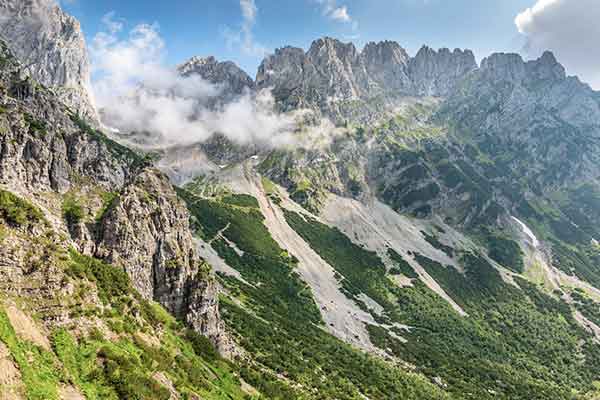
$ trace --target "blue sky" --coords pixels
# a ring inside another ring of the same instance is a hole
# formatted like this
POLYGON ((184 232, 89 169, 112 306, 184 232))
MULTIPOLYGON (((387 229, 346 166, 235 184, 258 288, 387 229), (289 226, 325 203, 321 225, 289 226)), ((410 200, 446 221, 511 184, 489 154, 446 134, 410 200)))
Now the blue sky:
POLYGON ((78 0, 63 2, 64 9, 79 19, 89 42, 100 31, 105 30, 101 17, 113 11, 116 19, 124 22, 123 36, 130 29, 141 23, 157 23, 166 48, 166 55, 168 64, 177 64, 195 55, 215 55, 218 59, 235 61, 253 77, 262 58, 262 49, 269 51, 287 45, 307 48, 314 39, 326 35, 353 42, 360 48, 368 41, 388 39, 397 41, 413 55, 423 43, 432 47, 471 48, 479 60, 495 51, 519 51, 526 41, 519 33, 514 20, 519 13, 534 4, 535 0, 303 0, 255 0, 256 13, 244 19, 240 3, 249 4, 252 0, 78 0), (244 32, 250 32, 252 49, 244 45, 244 32), (241 34, 241 41, 231 41, 232 36, 239 35, 244 26, 248 29, 241 34))

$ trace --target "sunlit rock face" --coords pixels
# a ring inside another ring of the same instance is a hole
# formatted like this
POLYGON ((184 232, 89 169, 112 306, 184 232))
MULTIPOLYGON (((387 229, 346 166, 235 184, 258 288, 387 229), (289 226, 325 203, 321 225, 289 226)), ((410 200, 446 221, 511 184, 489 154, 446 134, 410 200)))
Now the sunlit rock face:
POLYGON ((315 40, 307 52, 299 48, 285 47, 265 58, 258 71, 256 85, 260 88, 271 88, 283 110, 307 108, 319 111, 336 122, 347 121, 373 122, 390 110, 398 106, 398 99, 417 96, 445 97, 460 80, 478 66, 471 51, 441 49, 437 52, 425 46, 412 59, 398 43, 392 41, 370 42, 359 52, 352 43, 344 43, 328 37, 315 40))
POLYGON ((95 124, 98 119, 90 89, 90 68, 84 36, 78 21, 61 10, 53 0, 0 0, 0 36, 6 40, 11 50, 23 64, 23 73, 29 74, 40 83, 55 90, 60 99, 73 110, 95 124))

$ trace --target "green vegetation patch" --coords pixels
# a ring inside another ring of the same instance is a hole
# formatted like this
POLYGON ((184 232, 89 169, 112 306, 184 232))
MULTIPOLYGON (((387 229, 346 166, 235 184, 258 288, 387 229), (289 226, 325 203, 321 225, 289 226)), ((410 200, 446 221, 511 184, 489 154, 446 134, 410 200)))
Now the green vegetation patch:
POLYGON ((435 183, 429 183, 429 184, 419 189, 414 190, 410 192, 404 196, 400 199, 399 204, 404 207, 409 207, 416 203, 425 203, 432 200, 437 197, 440 192, 440 187, 435 183))
POLYGON ((419 276, 414 270, 410 264, 399 254, 394 250, 392 248, 388 248, 387 253, 390 258, 394 263, 396 267, 390 269, 389 273, 394 275, 401 274, 409 278, 415 279, 419 277, 419 276))
POLYGON ((104 217, 106 213, 119 198, 119 194, 116 192, 102 192, 101 194, 102 202, 102 206, 98 211, 95 218, 96 222, 100 222, 104 217))
POLYGON ((0 308, 0 339, 8 348, 15 362, 19 368, 26 391, 26 396, 28 400, 58 400, 59 398, 57 390, 59 382, 63 379, 61 368, 57 363, 53 354, 31 343, 18 338, 4 310, 0 308))
POLYGON ((425 231, 421 231, 421 233, 425 239, 429 244, 435 248, 444 252, 448 257, 453 258, 454 256, 454 248, 451 247, 440 242, 437 236, 433 235, 431 235, 425 231))
POLYGON ((80 199, 73 194, 67 194, 63 200, 62 207, 62 211, 63 217, 69 226, 75 225, 79 223, 83 220, 85 214, 84 209, 81 203, 80 199))
POLYGON ((511 239, 498 235, 490 234, 487 239, 490 258, 507 268, 518 273, 522 273, 524 269, 523 253, 518 243, 511 239))
POLYGON ((465 274, 417 254, 415 258, 455 301, 470 314, 468 318, 460 317, 439 297, 419 282, 413 287, 403 288, 397 292, 404 323, 414 327, 406 337, 410 342, 403 344, 381 336, 379 340, 390 345, 398 355, 422 367, 426 374, 440 374, 459 398, 466 393, 472 393, 481 399, 496 398, 485 390, 492 389, 509 399, 570 399, 572 387, 584 391, 589 390, 600 366, 597 354, 599 349, 574 320, 567 304, 546 295, 527 281, 515 277, 520 289, 505 283, 497 271, 482 257, 466 253, 462 258, 465 274), (585 354, 591 357, 582 364, 579 360, 585 354))
POLYGON ((246 398, 239 380, 235 376, 236 368, 221 358, 207 338, 187 329, 158 304, 144 300, 132 287, 129 277, 123 270, 90 257, 81 255, 72 250, 70 254, 71 262, 67 272, 72 277, 80 280, 84 278, 96 283, 99 297, 106 306, 101 316, 115 333, 119 334, 119 340, 108 341, 99 331, 92 331, 89 337, 76 340, 65 328, 53 331, 52 340, 53 349, 66 370, 66 380, 80 388, 88 399, 170 399, 170 392, 153 377, 158 371, 169 378, 184 398, 191 398, 192 393, 206 399, 226 399, 241 400, 246 398), (139 335, 152 330, 161 332, 160 345, 149 343, 139 335))
POLYGON ((259 208, 259 204, 256 198, 252 196, 245 194, 232 194, 223 197, 222 201, 227 204, 231 205, 235 205, 241 207, 255 208, 259 208))
POLYGON ((600 325, 600 304, 591 298, 581 289, 576 288, 571 292, 571 296, 576 309, 580 311, 583 315, 595 324, 600 325))
POLYGON ((119 305, 126 301, 133 292, 129 277, 126 272, 122 269, 88 256, 82 255, 72 249, 69 253, 70 259, 70 264, 66 272, 72 277, 79 279, 85 278, 97 285, 99 299, 105 304, 119 305))
POLYGON ((25 121, 29 124, 29 130, 31 133, 38 134, 44 136, 48 133, 47 130, 47 126, 46 122, 38 120, 39 119, 34 118, 31 114, 25 113, 24 116, 25 121))
POLYGON ((356 245, 338 229, 327 226, 306 215, 301 215, 292 211, 284 210, 286 220, 291 227, 327 262, 340 274, 344 277, 341 283, 346 292, 350 297, 355 298, 364 293, 381 305, 390 313, 394 308, 393 296, 389 290, 394 285, 386 275, 386 269, 381 259, 373 252, 364 249, 356 245))
MULTIPOLYGON (((295 260, 275 243, 263 223, 263 217, 257 210, 245 209, 218 200, 207 200, 183 193, 198 227, 208 240, 220 231, 243 252, 241 256, 222 239, 213 240, 212 246, 229 265, 239 271, 247 284, 233 277, 219 276, 233 300, 223 297, 221 304, 223 317, 253 361, 243 364, 239 375, 262 393, 265 398, 282 399, 313 399, 334 398, 344 400, 357 399, 364 395, 374 399, 402 398, 411 399, 438 399, 447 398, 441 391, 421 377, 390 366, 345 344, 332 336, 323 329, 320 313, 314 302, 310 288, 305 285, 294 271, 295 260), (285 377, 282 381, 277 375, 285 377)), ((385 269, 379 261, 380 272, 385 275, 385 269)))
POLYGON ((8 191, 2 190, 0 188, 0 217, 10 225, 17 227, 27 227, 41 222, 45 222, 45 219, 41 211, 30 203, 8 191))

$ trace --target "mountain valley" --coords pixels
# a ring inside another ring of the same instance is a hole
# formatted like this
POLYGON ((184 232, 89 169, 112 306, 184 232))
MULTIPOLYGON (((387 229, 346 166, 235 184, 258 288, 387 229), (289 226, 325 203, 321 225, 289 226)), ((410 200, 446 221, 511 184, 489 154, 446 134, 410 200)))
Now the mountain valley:
POLYGON ((168 96, 191 101, 190 125, 221 126, 205 138, 177 143, 165 142, 161 132, 132 130, 118 110, 157 94, 151 81, 110 109, 95 109, 85 42, 78 22, 49 0, 0 1, 0 9, 12 16, 0 22, 0 399, 455 399, 592 400, 600 395, 600 93, 567 72, 550 51, 529 62, 516 54, 493 54, 477 63, 472 51, 422 48, 412 57, 396 42, 369 43, 362 49, 329 37, 315 40, 308 50, 286 46, 265 57, 254 79, 233 63, 196 56, 176 68, 178 86, 161 88, 168 96), (243 141, 215 120, 231 108, 251 103, 262 121, 276 121, 282 132, 243 141), (209 96, 196 99, 180 83, 210 85, 209 96))

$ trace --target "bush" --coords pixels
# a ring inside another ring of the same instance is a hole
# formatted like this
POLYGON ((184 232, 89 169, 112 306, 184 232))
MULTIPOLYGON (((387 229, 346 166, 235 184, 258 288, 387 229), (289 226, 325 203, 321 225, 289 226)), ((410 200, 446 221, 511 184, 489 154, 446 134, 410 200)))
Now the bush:
POLYGON ((222 200, 224 203, 241 207, 254 208, 259 208, 259 204, 256 198, 252 196, 244 194, 233 194, 231 195, 225 196, 222 200))
POLYGON ((43 221, 44 219, 42 212, 37 208, 28 202, 16 196, 10 192, 2 190, 0 190, 0 217, 10 224, 19 227, 26 226, 43 221))
POLYGON ((99 358, 104 359, 104 372, 105 378, 115 390, 121 399, 138 399, 143 400, 147 399, 168 400, 170 397, 170 392, 155 380, 140 373, 143 369, 140 361, 133 356, 123 351, 112 346, 107 345, 101 348, 98 353, 99 358))
POLYGON ((518 273, 523 272, 524 268, 523 255, 520 246, 514 241, 510 239, 493 235, 488 238, 489 252, 490 258, 507 268, 518 273))
POLYGON ((95 218, 96 222, 100 222, 103 218, 106 213, 112 206, 119 197, 118 193, 114 192, 105 192, 101 194, 102 202, 102 206, 98 212, 95 218))
POLYGON ((389 273, 393 275, 397 275, 402 274, 409 278, 413 278, 414 279, 419 277, 410 264, 398 253, 391 248, 388 248, 387 254, 395 264, 396 266, 390 269, 389 273))
POLYGON ((31 133, 38 133, 44 135, 48 134, 47 133, 47 125, 45 122, 35 119, 32 115, 28 114, 24 114, 24 118, 25 120, 29 125, 29 129, 31 133))
POLYGON ((84 212, 83 208, 78 199, 75 196, 69 195, 63 200, 62 209, 63 216, 65 220, 69 225, 73 225, 78 224, 82 220, 84 216, 84 212))
POLYGON ((208 361, 214 361, 220 359, 218 352, 210 340, 206 337, 200 334, 193 330, 187 330, 185 338, 190 342, 195 353, 200 357, 208 361))
POLYGON ((110 304, 117 305, 122 303, 123 299, 133 293, 133 289, 131 285, 129 277, 126 272, 121 269, 105 263, 97 259, 79 254, 74 250, 70 250, 71 263, 67 272, 73 277, 81 279, 85 277, 89 280, 96 283, 100 300, 105 304, 110 304))

